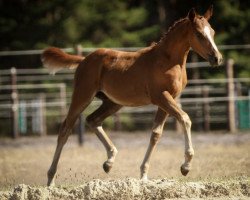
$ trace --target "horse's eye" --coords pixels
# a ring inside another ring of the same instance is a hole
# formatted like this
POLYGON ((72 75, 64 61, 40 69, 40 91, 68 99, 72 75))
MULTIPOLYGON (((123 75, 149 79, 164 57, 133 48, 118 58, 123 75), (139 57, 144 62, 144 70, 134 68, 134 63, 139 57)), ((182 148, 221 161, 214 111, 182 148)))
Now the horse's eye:
POLYGON ((198 39, 204 39, 204 37, 202 33, 198 32, 196 32, 196 37, 197 35, 198 39))

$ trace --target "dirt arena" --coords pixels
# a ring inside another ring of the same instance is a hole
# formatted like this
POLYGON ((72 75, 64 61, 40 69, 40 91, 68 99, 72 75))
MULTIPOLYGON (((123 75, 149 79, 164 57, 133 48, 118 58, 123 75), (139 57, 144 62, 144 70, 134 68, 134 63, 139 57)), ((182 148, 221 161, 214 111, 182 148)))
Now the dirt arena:
POLYGON ((10 139, 0 139, 0 199, 88 199, 250 199, 250 133, 231 134, 223 133, 203 134, 193 133, 193 141, 195 152, 192 171, 185 177, 182 176, 179 169, 184 159, 184 142, 182 134, 174 133, 170 133, 165 131, 152 158, 149 174, 149 181, 145 182, 139 180, 139 169, 149 141, 150 135, 148 130, 147 133, 138 132, 134 133, 119 133, 115 132, 110 135, 119 152, 115 163, 110 173, 106 175, 102 168, 102 164, 106 158, 106 153, 104 148, 95 135, 89 133, 85 137, 85 142, 83 147, 78 147, 76 136, 71 136, 63 151, 59 165, 56 181, 56 187, 46 187, 46 174, 52 158, 56 142, 56 136, 50 136, 41 138, 37 137, 23 137, 14 141, 10 139))

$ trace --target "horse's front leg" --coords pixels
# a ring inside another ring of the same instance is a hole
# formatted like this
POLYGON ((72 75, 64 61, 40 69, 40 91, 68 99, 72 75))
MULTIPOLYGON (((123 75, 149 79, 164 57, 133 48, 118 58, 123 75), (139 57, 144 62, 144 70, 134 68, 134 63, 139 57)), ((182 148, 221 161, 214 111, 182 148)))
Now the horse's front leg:
POLYGON ((185 145, 185 161, 182 165, 180 169, 182 174, 182 175, 186 176, 190 170, 191 166, 191 162, 194 155, 194 151, 192 146, 191 133, 191 125, 192 123, 188 115, 185 113, 184 117, 183 115, 180 121, 184 129, 185 145))
POLYGON ((151 136, 149 145, 146 153, 142 164, 140 169, 141 171, 141 179, 146 180, 147 180, 147 176, 149 168, 150 159, 153 152, 160 137, 161 137, 165 121, 167 116, 166 112, 159 108, 158 109, 154 122, 154 123, 151 136))
POLYGON ((181 173, 185 176, 187 175, 190 170, 191 166, 191 161, 194 155, 194 151, 192 146, 191 135, 191 121, 188 115, 180 108, 179 108, 177 104, 169 92, 165 91, 165 93, 164 91, 158 99, 157 97, 157 102, 158 106, 162 108, 165 112, 167 112, 171 115, 175 117, 180 123, 183 126, 185 139, 185 162, 182 164, 181 169, 181 173))

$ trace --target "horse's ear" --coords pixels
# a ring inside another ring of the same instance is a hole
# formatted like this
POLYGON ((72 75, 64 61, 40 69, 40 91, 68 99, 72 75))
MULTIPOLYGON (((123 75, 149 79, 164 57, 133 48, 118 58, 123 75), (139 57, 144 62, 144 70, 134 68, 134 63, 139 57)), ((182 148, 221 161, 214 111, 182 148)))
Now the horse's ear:
POLYGON ((204 15, 204 16, 208 21, 210 19, 213 14, 213 5, 211 5, 208 9, 204 15))
POLYGON ((194 8, 193 8, 189 11, 188 16, 189 20, 192 22, 194 22, 196 16, 196 12, 194 8))

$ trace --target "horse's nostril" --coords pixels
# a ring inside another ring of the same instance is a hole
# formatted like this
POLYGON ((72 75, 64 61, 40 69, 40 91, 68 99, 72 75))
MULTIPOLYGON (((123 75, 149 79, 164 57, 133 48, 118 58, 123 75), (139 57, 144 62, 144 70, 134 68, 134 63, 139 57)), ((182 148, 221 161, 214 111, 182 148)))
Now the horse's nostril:
POLYGON ((219 58, 215 56, 214 59, 215 63, 218 63, 219 59, 219 58))
POLYGON ((212 66, 219 66, 222 62, 222 56, 218 55, 219 56, 215 55, 211 56, 213 55, 209 56, 209 61, 212 66))

